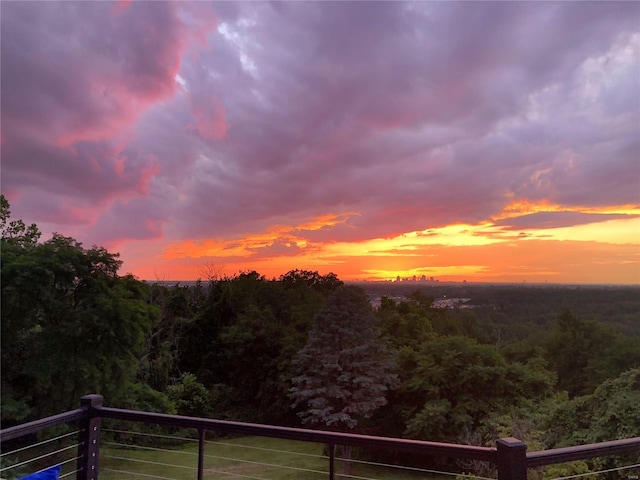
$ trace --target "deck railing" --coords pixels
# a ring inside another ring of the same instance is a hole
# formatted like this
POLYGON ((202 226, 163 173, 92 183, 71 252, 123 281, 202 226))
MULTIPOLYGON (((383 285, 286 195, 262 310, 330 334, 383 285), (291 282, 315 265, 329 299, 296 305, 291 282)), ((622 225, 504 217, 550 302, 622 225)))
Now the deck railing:
POLYGON ((78 438, 76 480, 98 480, 102 419, 124 420, 162 426, 195 429, 198 433, 198 455, 197 478, 202 480, 204 471, 204 456, 205 432, 210 431, 226 434, 269 437, 318 443, 328 445, 329 480, 336 478, 336 446, 372 448, 407 452, 413 455, 487 462, 495 466, 498 480, 526 480, 528 469, 589 458, 632 453, 640 453, 640 437, 586 445, 532 452, 527 452, 526 444, 515 438, 504 438, 497 440, 495 447, 482 447, 372 436, 227 421, 146 412, 105 407, 101 395, 89 395, 81 398, 81 408, 21 425, 0 430, 0 446, 8 441, 34 434, 46 429, 74 422, 80 423, 78 438))

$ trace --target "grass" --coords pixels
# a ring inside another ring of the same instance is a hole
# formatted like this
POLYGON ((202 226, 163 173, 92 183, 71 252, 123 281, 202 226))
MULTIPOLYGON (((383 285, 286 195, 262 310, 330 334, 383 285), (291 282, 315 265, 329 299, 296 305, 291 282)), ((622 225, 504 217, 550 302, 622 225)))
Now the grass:
MULTIPOLYGON (((241 478, 267 480, 323 480, 328 478, 329 461, 323 454, 323 445, 311 443, 261 437, 243 437, 207 442, 205 447, 204 478, 211 480, 241 478)), ((198 446, 196 442, 181 447, 167 450, 119 448, 106 444, 100 447, 100 480, 146 480, 151 476, 168 479, 183 480, 194 480, 197 476, 198 446)), ((353 463, 350 475, 356 477, 383 480, 428 480, 441 479, 446 477, 353 463)), ((342 473, 342 465, 336 461, 336 473, 342 473)))

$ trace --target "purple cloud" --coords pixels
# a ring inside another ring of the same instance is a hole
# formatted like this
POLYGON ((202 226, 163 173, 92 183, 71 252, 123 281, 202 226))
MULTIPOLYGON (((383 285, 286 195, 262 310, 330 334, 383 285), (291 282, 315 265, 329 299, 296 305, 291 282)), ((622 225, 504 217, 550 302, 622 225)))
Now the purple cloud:
POLYGON ((509 230, 534 229, 539 229, 560 228, 620 219, 627 219, 637 217, 637 215, 613 214, 593 214, 585 213, 564 211, 566 212, 542 212, 496 221, 495 224, 509 230))

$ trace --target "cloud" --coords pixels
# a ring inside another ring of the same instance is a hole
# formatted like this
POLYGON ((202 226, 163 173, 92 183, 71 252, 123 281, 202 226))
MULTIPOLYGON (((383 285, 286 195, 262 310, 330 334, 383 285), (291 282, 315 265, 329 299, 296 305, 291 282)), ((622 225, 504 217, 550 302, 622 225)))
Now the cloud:
MULTIPOLYGON (((543 9, 530 20, 531 6, 475 6, 467 8, 435 5, 417 17, 400 5, 386 4, 364 11, 356 4, 291 5, 282 11, 252 7, 252 22, 238 22, 237 35, 246 35, 244 50, 256 65, 257 79, 242 69, 239 53, 231 70, 225 53, 224 69, 229 80, 241 88, 224 87, 229 143, 212 147, 217 159, 204 166, 194 185, 194 203, 211 191, 220 192, 225 205, 205 212, 191 204, 205 221, 198 225, 184 225, 186 235, 206 235, 206 224, 239 231, 281 215, 317 214, 341 206, 358 206, 364 223, 384 230, 383 235, 455 221, 480 221, 504 204, 511 193, 539 198, 570 194, 563 181, 573 182, 565 170, 565 156, 573 154, 562 137, 547 146, 550 136, 545 132, 541 145, 522 142, 519 137, 543 127, 553 113, 546 89, 565 77, 578 82, 582 64, 592 56, 602 56, 615 47, 621 24, 632 25, 615 13, 589 9, 581 25, 575 23, 570 5, 543 9), (537 24, 550 23, 556 27, 541 42, 507 41, 523 27, 534 31, 537 24), (447 25, 462 19, 470 24, 457 27, 466 34, 453 40, 443 33, 447 25), (532 97, 548 102, 537 108, 538 121, 521 121, 528 113, 532 97), (531 185, 530 177, 547 165, 551 168, 543 183, 531 185), (577 31, 568 36, 562 29, 569 28, 577 31), (590 40, 595 31, 602 38, 590 40), (586 46, 574 40, 585 39, 586 46)), ((628 155, 621 156, 616 142, 601 142, 601 150, 578 165, 584 177, 578 189, 603 176, 591 164, 608 154, 616 159, 606 165, 612 182, 625 183, 622 171, 630 165, 633 141, 627 131, 620 140, 631 143, 628 155)), ((577 144, 601 127, 582 122, 587 131, 570 143, 577 144)), ((607 125, 601 135, 615 138, 614 125, 607 125)), ((629 196, 636 181, 626 180, 629 196)), ((225 84, 222 68, 214 77, 225 84)), ((584 199, 577 191, 573 202, 584 199)))
POLYGON ((149 103, 172 94, 175 88, 174 76, 179 68, 182 47, 180 23, 176 21, 171 3, 157 4, 135 3, 115 17, 108 14, 109 4, 103 2, 90 4, 50 2, 39 5, 10 2, 3 5, 2 34, 3 89, 11 94, 2 97, 3 116, 12 133, 16 130, 26 135, 42 138, 55 144, 66 146, 75 142, 110 139, 135 121, 141 110, 149 103))
POLYGON ((80 236, 124 246, 127 242, 154 239, 168 244, 223 244, 271 232, 275 224, 292 228, 284 237, 276 236, 255 251, 298 258, 301 239, 311 245, 391 239, 408 232, 424 232, 454 224, 481 225, 496 218, 503 231, 492 234, 513 236, 516 231, 612 219, 597 209, 639 204, 640 90, 636 77, 640 62, 639 3, 506 2, 220 2, 79 2, 1 3, 2 125, 3 191, 11 192, 15 212, 30 220, 70 226, 80 236), (514 200, 557 205, 560 210, 499 217, 514 200), (313 229, 307 226, 326 215, 340 215, 340 220, 313 229))
POLYGON ((496 225, 510 230, 533 229, 545 229, 567 227, 613 220, 638 217, 638 215, 616 214, 596 214, 577 212, 566 211, 562 212, 541 212, 497 221, 496 225))
MULTIPOLYGON (((52 197, 65 204, 68 219, 57 218, 60 224, 73 223, 78 216, 74 211, 81 207, 93 212, 79 216, 88 219, 117 199, 147 195, 149 181, 159 172, 159 166, 152 155, 132 159, 124 150, 142 113, 155 102, 173 96, 175 89, 174 75, 179 68, 183 46, 181 24, 177 21, 173 3, 153 4, 148 3, 118 4, 113 12, 109 3, 55 2, 39 4, 10 3, 2 4, 2 144, 3 183, 16 190, 28 190, 36 196, 28 198, 32 208, 17 208, 37 220, 49 221, 52 197)), ((63 211, 58 207, 58 218, 63 211)))

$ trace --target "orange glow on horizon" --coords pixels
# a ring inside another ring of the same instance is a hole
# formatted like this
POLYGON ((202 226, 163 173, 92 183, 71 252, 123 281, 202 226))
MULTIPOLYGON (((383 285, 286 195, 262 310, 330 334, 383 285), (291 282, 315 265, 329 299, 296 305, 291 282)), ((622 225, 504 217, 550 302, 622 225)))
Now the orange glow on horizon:
MULTIPOLYGON (((475 225, 459 224, 407 233, 390 238, 377 238, 356 242, 343 241, 325 242, 311 239, 307 233, 344 224, 353 213, 331 214, 316 217, 297 226, 275 225, 262 232, 224 240, 217 239, 189 240, 164 246, 158 254, 158 263, 166 270, 160 274, 145 265, 140 265, 134 270, 140 278, 189 279, 205 278, 206 265, 216 265, 224 275, 234 275, 240 272, 254 270, 268 278, 275 278, 295 268, 316 270, 323 274, 333 272, 342 280, 388 280, 426 276, 446 281, 545 281, 563 283, 617 283, 640 284, 640 219, 638 207, 625 206, 606 210, 610 213, 626 212, 630 217, 564 227, 510 230, 490 222, 475 225)), ((513 212, 552 211, 554 206, 547 204, 532 204, 524 202, 504 209, 513 212)))

